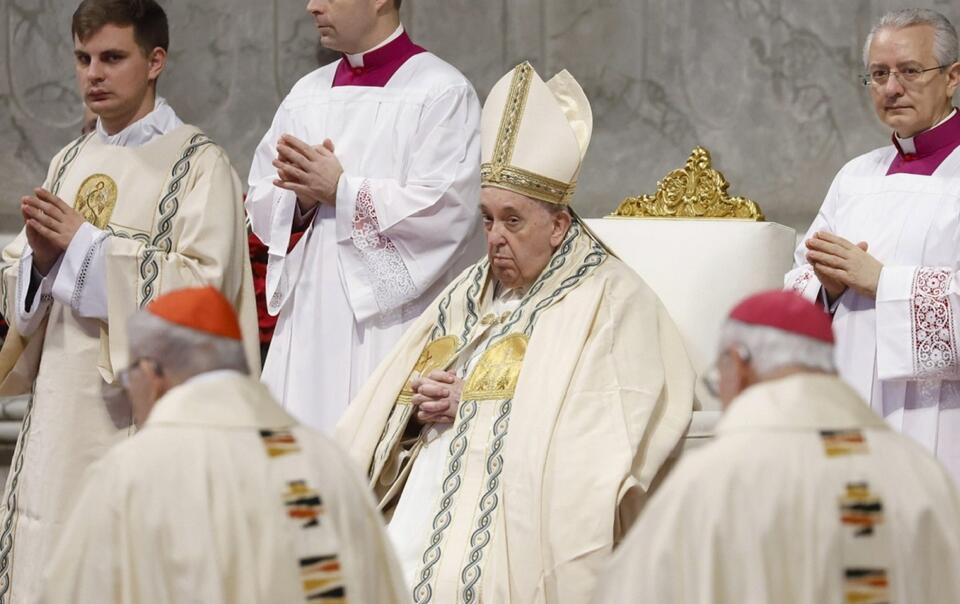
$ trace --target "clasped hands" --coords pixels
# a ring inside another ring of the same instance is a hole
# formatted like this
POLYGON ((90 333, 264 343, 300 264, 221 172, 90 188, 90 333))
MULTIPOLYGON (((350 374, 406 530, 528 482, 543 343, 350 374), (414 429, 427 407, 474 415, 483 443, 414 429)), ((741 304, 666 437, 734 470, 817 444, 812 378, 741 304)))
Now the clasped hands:
POLYGON ((868 245, 865 241, 855 245, 849 241, 832 233, 820 231, 804 243, 808 251, 806 257, 832 303, 849 288, 864 296, 875 299, 883 264, 867 252, 868 245))
POLYGON ((42 188, 36 188, 33 196, 24 196, 21 200, 21 210, 25 223, 25 234, 33 254, 33 265, 41 275, 46 275, 59 258, 66 250, 85 220, 79 212, 52 193, 42 188))
POLYGON ((343 171, 341 164, 334 153, 334 146, 331 140, 327 139, 319 146, 314 147, 289 134, 283 134, 277 143, 277 158, 272 162, 277 171, 277 178, 273 182, 274 186, 294 192, 297 196, 301 211, 309 211, 319 204, 335 205, 338 183, 343 171))
POLYGON ((412 404, 416 410, 416 419, 422 423, 452 423, 455 419, 461 396, 463 384, 462 380, 453 373, 446 371, 434 370, 424 377, 418 377, 411 380, 410 385, 413 391, 412 404))

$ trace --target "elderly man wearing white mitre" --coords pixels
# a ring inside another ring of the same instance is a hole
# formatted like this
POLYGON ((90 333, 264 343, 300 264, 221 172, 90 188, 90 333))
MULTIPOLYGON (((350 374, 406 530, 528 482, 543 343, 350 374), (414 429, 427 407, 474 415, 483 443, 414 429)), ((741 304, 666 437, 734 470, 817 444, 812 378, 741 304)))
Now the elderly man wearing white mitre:
POLYGON ((655 293, 586 229, 569 206, 592 129, 592 116, 586 95, 566 71, 545 83, 527 62, 508 73, 492 90, 482 114, 483 184, 480 201, 488 248, 487 256, 461 274, 417 321, 355 399, 338 428, 338 438, 365 470, 386 514, 413 602, 427 602, 582 603, 594 589, 596 574, 634 518, 657 472, 683 434, 692 413, 693 374, 678 332, 655 293))
POLYGON ((741 604, 749 602, 788 602, 792 604, 822 604, 830 602, 950 604, 960 600, 960 495, 948 474, 924 448, 889 428, 835 372, 830 319, 820 309, 792 292, 759 293, 738 304, 723 327, 717 365, 719 394, 726 410, 714 441, 684 458, 660 488, 618 551, 595 600, 599 604, 642 602, 680 604, 741 604))

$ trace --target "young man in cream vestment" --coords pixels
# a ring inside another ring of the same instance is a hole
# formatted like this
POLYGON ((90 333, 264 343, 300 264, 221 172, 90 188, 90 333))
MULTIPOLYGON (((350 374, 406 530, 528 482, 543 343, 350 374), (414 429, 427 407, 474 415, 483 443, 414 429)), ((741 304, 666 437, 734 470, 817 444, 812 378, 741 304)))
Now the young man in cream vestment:
POLYGON ((326 48, 344 53, 344 57, 301 78, 282 102, 253 159, 246 202, 253 231, 269 248, 265 293, 268 313, 279 317, 261 378, 285 408, 306 424, 331 435, 346 406, 410 324, 479 251, 479 223, 475 208, 480 182, 479 101, 471 83, 452 66, 412 42, 399 20, 400 0, 312 0, 306 4, 326 48))
POLYGON ((960 83, 957 31, 944 16, 931 10, 907 9, 883 16, 868 38, 864 49, 865 81, 880 119, 893 131, 891 144, 851 160, 837 175, 814 222, 796 252, 796 268, 786 276, 786 286, 812 300, 820 298, 833 315, 839 374, 895 429, 914 438, 937 456, 960 485, 960 278, 960 115, 951 103, 960 83))
POLYGON ((239 310, 252 367, 256 367, 256 321, 239 182, 224 152, 195 127, 183 124, 169 106, 156 95, 156 82, 164 67, 168 37, 166 16, 152 0, 85 0, 75 12, 73 24, 77 78, 86 103, 99 117, 96 131, 69 144, 54 157, 43 186, 21 202, 26 228, 3 253, 1 311, 15 330, 5 346, 23 344, 25 348, 3 384, 5 392, 33 389, 33 398, 23 423, 6 489, 0 539, 0 603, 36 601, 39 578, 78 491, 84 469, 134 430, 129 409, 109 407, 101 398, 101 384, 114 382, 116 371, 128 365, 124 325, 128 317, 160 293, 189 285, 209 284, 220 289, 239 310))
POLYGON ((123 375, 124 388, 115 393, 131 400, 139 434, 113 448, 92 469, 47 570, 42 602, 53 604, 167 604, 193 602, 208 604, 256 604, 335 603, 407 604, 399 571, 380 517, 360 474, 330 439, 302 426, 276 404, 264 386, 249 374, 238 323, 230 304, 215 288, 187 288, 160 297, 129 321, 130 359, 137 359, 123 375))
POLYGON ((717 389, 726 409, 714 441, 682 459, 651 500, 637 524, 618 549, 594 600, 599 604, 642 602, 680 604, 730 604, 759 603, 798 604, 855 603, 954 604, 960 599, 960 494, 944 469, 922 447, 894 431, 865 405, 860 397, 835 374, 830 320, 820 309, 793 293, 777 291, 754 295, 735 307, 721 334, 717 389))
POLYGON ((630 526, 658 470, 682 436, 692 413, 693 374, 676 328, 655 294, 584 227, 569 205, 593 126, 589 103, 576 81, 564 71, 545 84, 527 62, 507 74, 492 90, 482 114, 483 184, 480 199, 489 255, 465 271, 416 322, 352 403, 338 429, 338 438, 366 471, 389 521, 388 529, 398 552, 411 598, 416 604, 453 602, 515 604, 586 602, 598 572, 622 533, 630 526))

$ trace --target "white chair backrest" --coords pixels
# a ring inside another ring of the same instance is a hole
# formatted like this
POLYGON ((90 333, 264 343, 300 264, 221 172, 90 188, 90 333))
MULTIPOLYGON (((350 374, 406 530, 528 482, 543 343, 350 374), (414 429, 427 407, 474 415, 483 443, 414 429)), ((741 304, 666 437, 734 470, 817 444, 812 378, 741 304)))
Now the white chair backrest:
MULTIPOLYGON (((659 296, 682 334, 687 352, 699 377, 711 366, 716 356, 720 327, 733 306, 745 297, 762 290, 782 288, 784 274, 791 268, 796 236, 794 230, 776 223, 720 219, 715 220, 619 218, 586 219, 589 227, 628 265, 634 269, 659 296)), ((720 414, 720 403, 697 384, 698 403, 689 438, 708 437, 720 414)))

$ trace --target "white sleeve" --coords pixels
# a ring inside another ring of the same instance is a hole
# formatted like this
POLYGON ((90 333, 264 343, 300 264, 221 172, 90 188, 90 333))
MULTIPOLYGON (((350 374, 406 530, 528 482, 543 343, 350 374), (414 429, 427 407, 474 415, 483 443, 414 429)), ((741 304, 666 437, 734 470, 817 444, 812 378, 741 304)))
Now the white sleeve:
POLYGON ((28 243, 24 249, 24 253, 19 262, 17 282, 16 305, 16 319, 17 329, 23 337, 28 337, 34 333, 46 315, 53 300, 52 290, 63 260, 63 254, 45 276, 39 276, 35 271, 32 260, 33 253, 28 243), (27 299, 31 280, 38 278, 40 282, 29 309, 27 307, 27 299))
POLYGON ((106 321, 108 317, 106 265, 103 244, 109 234, 85 222, 76 233, 62 257, 61 267, 52 287, 52 295, 55 300, 68 307, 81 316, 106 321))
POLYGON ((842 169, 833 181, 822 205, 817 215, 806 233, 799 242, 794 255, 795 264, 793 269, 786 274, 784 281, 784 288, 796 292, 812 302, 822 299, 824 307, 833 313, 841 298, 828 305, 825 293, 821 296, 821 285, 811 266, 806 259, 807 249, 805 243, 819 231, 834 232, 833 219, 840 193, 840 184, 843 173, 842 169))
POLYGON ((245 204, 252 232, 269 248, 270 254, 282 257, 286 255, 292 229, 296 204, 296 195, 289 191, 275 187, 272 182, 277 178, 277 172, 272 162, 277 158, 276 146, 279 137, 292 130, 291 118, 285 105, 281 104, 268 131, 264 135, 255 152, 248 179, 248 192, 245 200, 245 204))
POLYGON ((880 380, 902 379, 957 378, 960 373, 960 360, 958 356, 958 328, 960 324, 960 276, 951 269, 944 267, 894 267, 886 266, 882 269, 877 291, 876 306, 877 369, 880 380))
POLYGON ((355 174, 342 174, 338 187, 336 205, 336 229, 339 257, 349 299, 358 321, 396 309, 424 294, 462 254, 476 234, 479 225, 480 155, 479 125, 480 105, 472 86, 464 85, 449 89, 430 102, 425 109, 416 133, 410 143, 410 162, 404 180, 367 177, 355 174))

